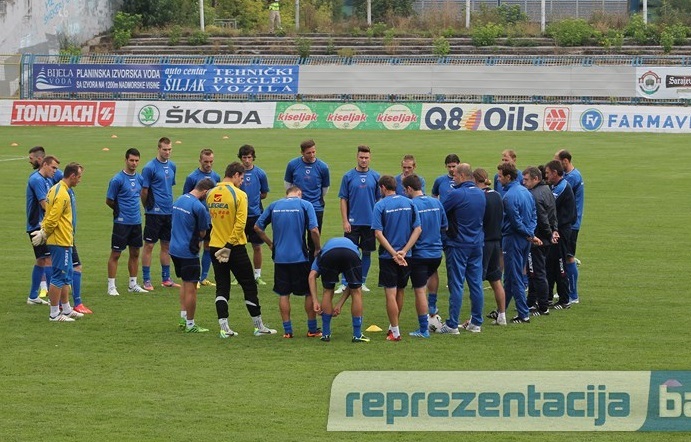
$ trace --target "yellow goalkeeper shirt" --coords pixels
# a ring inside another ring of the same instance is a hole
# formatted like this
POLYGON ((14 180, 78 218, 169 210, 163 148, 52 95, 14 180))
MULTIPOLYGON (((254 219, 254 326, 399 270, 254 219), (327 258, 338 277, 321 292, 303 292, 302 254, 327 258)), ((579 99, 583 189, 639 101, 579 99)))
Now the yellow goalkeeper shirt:
POLYGON ((206 201, 208 206, 211 219, 212 228, 211 233, 210 246, 220 248, 224 247, 227 242, 233 245, 245 245, 247 241, 245 230, 247 220, 248 208, 248 199, 246 193, 234 185, 230 182, 224 181, 208 192, 206 201))
POLYGON ((73 213, 73 206, 67 186, 64 181, 60 181, 51 188, 48 193, 46 199, 46 211, 44 219, 42 223, 42 228, 47 235, 47 244, 68 247, 72 247, 74 240, 74 226, 73 222, 76 214, 73 213))

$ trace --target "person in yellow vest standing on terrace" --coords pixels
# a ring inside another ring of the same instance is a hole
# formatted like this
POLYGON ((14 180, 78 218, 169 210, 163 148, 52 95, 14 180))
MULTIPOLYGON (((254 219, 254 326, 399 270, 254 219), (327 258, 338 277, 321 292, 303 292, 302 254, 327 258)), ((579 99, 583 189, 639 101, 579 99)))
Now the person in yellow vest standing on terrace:
POLYGON ((269 5, 269 32, 273 33, 277 30, 282 30, 281 24, 280 9, 280 5, 278 0, 270 0, 269 5))

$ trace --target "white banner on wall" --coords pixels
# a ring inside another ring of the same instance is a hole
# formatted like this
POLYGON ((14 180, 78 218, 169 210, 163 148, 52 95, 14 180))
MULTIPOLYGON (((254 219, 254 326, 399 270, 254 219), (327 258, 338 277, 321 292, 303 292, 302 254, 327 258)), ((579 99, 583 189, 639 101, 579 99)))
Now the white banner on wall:
POLYGON ((572 111, 571 130, 578 131, 599 132, 635 132, 648 133, 652 132, 665 133, 691 133, 691 109, 683 107, 615 106, 592 106, 574 105, 572 111))
POLYGON ((503 104, 499 105, 481 104, 423 104, 420 119, 420 130, 466 130, 513 131, 570 131, 570 120, 571 106, 545 105, 515 105, 503 104))
POLYGON ((637 96, 649 99, 691 99, 691 67, 638 67, 636 70, 636 92, 637 96))
POLYGON ((276 102, 164 102, 158 101, 154 102, 136 101, 128 103, 128 126, 136 127, 151 126, 161 127, 200 128, 220 128, 227 129, 240 128, 244 129, 253 128, 273 128, 276 106, 276 102))

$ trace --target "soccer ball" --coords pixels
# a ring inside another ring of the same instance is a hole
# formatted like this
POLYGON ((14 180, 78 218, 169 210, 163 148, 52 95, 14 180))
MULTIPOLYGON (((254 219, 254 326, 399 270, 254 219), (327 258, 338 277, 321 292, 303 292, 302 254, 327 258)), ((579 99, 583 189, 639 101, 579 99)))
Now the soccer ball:
POLYGON ((430 315, 428 319, 428 327, 430 332, 435 332, 441 329, 443 323, 442 322, 442 318, 437 314, 433 315, 430 315))

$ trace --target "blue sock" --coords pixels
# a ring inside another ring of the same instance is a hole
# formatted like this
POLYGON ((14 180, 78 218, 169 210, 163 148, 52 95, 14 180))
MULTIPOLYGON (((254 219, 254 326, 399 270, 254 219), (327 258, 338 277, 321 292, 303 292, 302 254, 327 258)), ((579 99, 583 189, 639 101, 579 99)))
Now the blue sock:
POLYGON ((322 316, 322 329, 323 335, 330 335, 331 333, 331 323, 332 315, 323 313, 322 316))
POLYGON ((32 299, 36 299, 38 296, 38 292, 40 285, 44 272, 44 268, 37 265, 34 265, 32 272, 31 279, 30 295, 28 296, 32 299))
POLYGON ((418 316, 418 320, 420 328, 420 332, 423 333, 427 331, 429 326, 428 323, 428 315, 424 314, 426 315, 420 315, 418 316))
POLYGON ((354 337, 358 337, 362 336, 362 332, 361 327, 362 327, 363 317, 361 316, 353 316, 352 318, 353 334, 354 337))
POLYGON ((76 307, 82 303, 81 298, 81 287, 82 273, 74 270, 72 280, 72 291, 74 306, 76 307))
POLYGON ((161 265, 162 273, 162 281, 166 281, 170 279, 170 265, 161 265))
POLYGON ((576 262, 566 263, 566 269, 569 282, 570 295, 570 299, 577 299, 578 297, 577 287, 578 275, 578 268, 576 262))
POLYGON ((429 314, 433 314, 431 315, 437 314, 438 311, 437 306, 437 294, 435 293, 429 293, 428 296, 428 308, 429 314))
POLYGON ((364 284, 366 281, 371 264, 371 253, 369 252, 363 252, 362 255, 362 283, 364 284))
POLYGON ((317 319, 308 319, 307 323, 308 327, 308 330, 313 333, 317 331, 317 319))
POLYGON ((292 323, 289 319, 289 321, 284 321, 283 323, 284 333, 287 334, 293 334, 292 323))
POLYGON ((142 276, 144 281, 149 281, 151 280, 150 271, 150 266, 142 266, 142 272, 143 276, 142 276))
POLYGON ((48 267, 43 267, 44 271, 44 275, 46 282, 46 283, 49 287, 51 281, 52 275, 52 266, 46 266, 48 267))
POLYGON ((207 279, 211 265, 211 258, 210 251, 208 250, 204 250, 202 254, 201 265, 201 276, 200 280, 204 280, 207 279))

